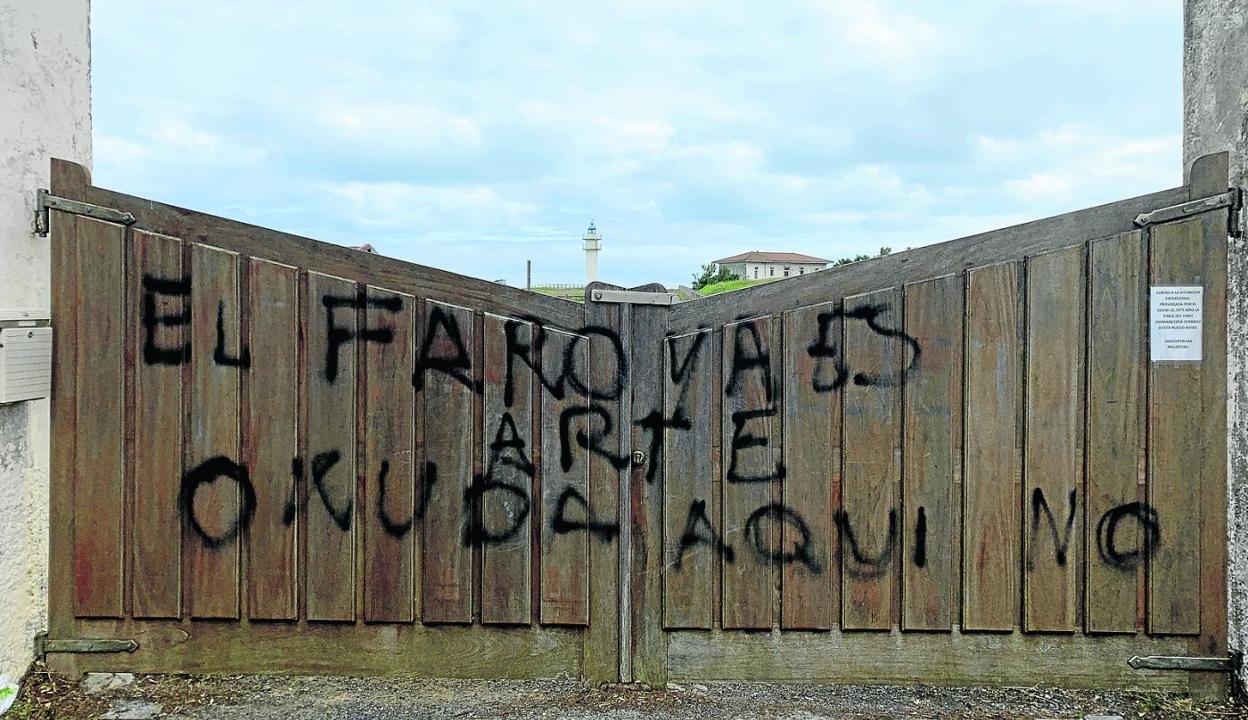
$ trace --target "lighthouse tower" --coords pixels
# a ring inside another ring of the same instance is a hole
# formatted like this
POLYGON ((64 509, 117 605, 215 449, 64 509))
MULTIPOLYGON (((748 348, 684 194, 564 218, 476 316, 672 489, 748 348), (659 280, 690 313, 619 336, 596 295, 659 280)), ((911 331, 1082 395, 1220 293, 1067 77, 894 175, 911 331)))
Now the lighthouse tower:
POLYGON ((587 285, 597 280, 598 254, 601 248, 601 240, 598 234, 594 223, 591 221, 583 238, 583 248, 585 252, 585 261, 586 283, 587 285))

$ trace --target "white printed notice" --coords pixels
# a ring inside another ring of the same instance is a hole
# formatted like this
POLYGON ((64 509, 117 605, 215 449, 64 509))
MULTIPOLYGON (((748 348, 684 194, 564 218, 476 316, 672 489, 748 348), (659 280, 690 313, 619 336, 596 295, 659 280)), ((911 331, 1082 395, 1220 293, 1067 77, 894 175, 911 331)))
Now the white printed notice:
POLYGON ((1199 362, 1202 358, 1202 286, 1152 286, 1150 294, 1150 354, 1152 362, 1199 362))

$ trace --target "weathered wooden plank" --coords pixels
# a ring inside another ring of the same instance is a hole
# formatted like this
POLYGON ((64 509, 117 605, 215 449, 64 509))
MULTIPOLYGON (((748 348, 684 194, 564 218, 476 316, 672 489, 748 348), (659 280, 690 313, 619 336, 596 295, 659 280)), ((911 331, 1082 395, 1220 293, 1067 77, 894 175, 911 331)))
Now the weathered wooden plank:
POLYGON ((292 620, 297 617, 296 548, 298 524, 296 479, 291 472, 292 460, 299 457, 298 437, 299 419, 299 308, 297 268, 252 258, 250 262, 249 304, 251 321, 248 344, 256 361, 250 370, 248 462, 256 495, 255 515, 248 534, 247 583, 249 617, 254 620, 292 620))
POLYGON ((251 505, 245 491, 250 485, 240 453, 240 373, 245 371, 246 349, 241 345, 239 259, 234 253, 199 244, 190 245, 191 282, 191 349, 187 476, 183 481, 180 503, 188 525, 186 549, 190 615, 197 618, 237 618, 239 610, 239 559, 240 531, 248 518, 251 505))
POLYGON ((75 299, 78 321, 72 341, 76 345, 75 384, 76 449, 72 503, 73 521, 74 614, 79 617, 119 617, 123 611, 125 437, 123 417, 124 405, 125 290, 124 227, 87 219, 57 216, 68 242, 74 243, 75 299))
POLYGON ((1019 561, 1020 447, 1019 419, 1021 350, 1019 315, 1019 280, 1016 262, 975 269, 967 277, 964 492, 963 627, 968 630, 1012 630, 1018 622, 1020 567, 1019 561))
POLYGON ((1051 635, 916 632, 912 633, 742 633, 689 631, 670 633, 670 680, 681 683, 709 678, 737 681, 755 681, 762 676, 777 682, 877 684, 994 685, 1140 689, 1144 687, 1184 690, 1198 673, 1135 671, 1122 659, 1137 655, 1187 655, 1194 643, 1187 638, 1133 636, 1063 637, 1059 648, 1051 635))
POLYGON ((357 449, 357 351, 354 343, 360 341, 356 310, 357 286, 352 281, 309 271, 307 305, 308 328, 306 364, 308 415, 308 451, 310 458, 303 472, 308 488, 307 524, 306 611, 308 620, 333 621, 355 620, 355 548, 357 449))
POLYGON ((480 538, 468 537, 473 521, 465 516, 465 493, 473 486, 474 394, 472 354, 476 344, 473 312, 466 308, 430 301, 425 303, 422 337, 417 356, 416 380, 424 395, 424 428, 425 462, 422 486, 429 494, 421 502, 425 509, 422 544, 423 620, 428 623, 468 623, 472 621, 473 599, 472 547, 480 538))
MULTIPOLYGON (((80 222, 90 222, 77 216, 52 210, 50 242, 51 320, 54 326, 50 410, 50 466, 49 489, 50 497, 72 498, 76 481, 77 407, 76 381, 78 360, 77 338, 79 297, 77 240, 80 222)), ((73 505, 60 504, 61 512, 49 512, 48 631, 59 637, 71 637, 77 628, 76 612, 77 590, 73 519, 73 505)), ((61 189, 76 188, 85 180, 85 169, 75 165, 55 164, 53 180, 61 189)), ((52 658, 52 668, 77 675, 76 654, 67 654, 62 662, 52 658)))
POLYGON ((1085 599, 1085 625, 1088 632, 1134 632, 1136 628, 1138 585, 1144 569, 1142 527, 1130 508, 1138 508, 1139 486, 1144 483, 1143 466, 1145 411, 1143 379, 1146 312, 1145 267, 1142 232, 1135 231, 1090 243, 1090 282, 1088 384, 1087 517, 1085 540, 1088 560, 1085 599))
POLYGON ((801 521, 801 526, 785 522, 783 548, 793 552, 802 547, 801 558, 785 564, 782 577, 781 626, 786 629, 828 629, 840 623, 840 581, 839 538, 834 518, 840 509, 841 463, 841 398, 846 376, 840 305, 829 302, 784 313, 784 400, 783 453, 786 475, 783 485, 784 503, 801 521))
POLYGON ((962 437, 962 369, 963 361, 964 277, 959 274, 905 286, 905 332, 916 344, 920 354, 906 383, 904 416, 904 448, 902 546, 903 588, 902 627, 915 630, 949 630, 958 619, 957 608, 961 525, 960 496, 962 437))
POLYGON ((665 339, 666 352, 664 369, 663 486, 664 546, 663 619, 665 628, 711 628, 713 620, 712 609, 716 547, 711 510, 714 468, 711 418, 715 390, 712 348, 713 332, 707 331, 665 339))
POLYGON ((1024 450, 1026 519, 1024 538, 1024 625, 1027 631, 1072 631, 1076 628, 1083 553, 1082 539, 1083 455, 1084 412, 1083 403, 1085 302, 1084 245, 1027 258, 1027 304, 1026 433, 1024 450))
MULTIPOLYGON (((1156 634, 1199 634, 1201 624, 1201 518, 1203 505, 1217 500, 1203 497, 1204 442, 1201 435, 1203 413, 1223 410, 1204 406, 1202 394, 1204 362, 1150 362, 1149 436, 1149 502, 1161 526, 1161 537, 1149 564, 1148 630, 1156 634)), ((1182 285, 1205 286, 1202 218, 1197 217, 1152 228, 1150 243, 1150 277, 1152 286, 1182 285)), ((1214 308, 1203 308, 1206 319, 1213 314, 1214 308)), ((1202 345, 1203 358, 1210 352, 1202 345)))
MULTIPOLYGON (((667 641, 670 635, 655 618, 660 611, 662 600, 662 458, 649 457, 645 463, 630 463, 628 481, 628 545, 625 559, 629 564, 628 578, 631 585, 628 600, 625 646, 628 655, 623 679, 661 687, 666 681, 667 641)), ((663 371, 668 312, 663 306, 622 306, 631 342, 631 359, 632 391, 629 411, 630 443, 625 447, 651 451, 653 431, 645 426, 645 419, 662 412, 662 384, 645 379, 660 378, 663 371)), ((658 290, 654 285, 639 290, 658 290)))
POLYGON ((728 629, 763 629, 771 627, 777 565, 772 556, 779 543, 781 519, 771 499, 773 481, 784 477, 772 447, 779 444, 772 434, 780 429, 773 421, 776 411, 774 374, 776 365, 771 353, 772 320, 765 316, 725 325, 723 333, 723 403, 722 417, 724 482, 722 542, 735 550, 731 561, 725 552, 723 567, 723 628, 728 629))
POLYGON ((134 369, 135 397, 133 471, 134 493, 132 551, 133 572, 132 577, 133 615, 137 618, 178 618, 181 610, 181 516, 170 508, 177 508, 182 469, 182 365, 188 360, 189 288, 182 267, 183 244, 178 239, 141 231, 133 233, 130 305, 140 327, 129 332, 137 333, 139 349, 134 369))
MULTIPOLYGON (((293 623, 229 623, 205 621, 182 625, 174 623, 146 623, 139 647, 134 653, 91 653, 78 655, 87 671, 110 667, 138 672, 310 674, 321 675, 350 671, 360 675, 506 679, 566 677, 575 678, 580 676, 583 631, 578 628, 548 627, 481 627, 457 626, 426 627, 419 625, 320 623, 310 627, 293 623)), ((86 631, 99 637, 98 623, 93 623, 86 631)))
POLYGON ((532 504, 534 475, 532 425, 533 386, 532 367, 516 358, 509 363, 510 337, 516 346, 531 347, 534 327, 527 322, 486 314, 484 318, 484 373, 483 428, 484 484, 491 489, 482 496, 482 529, 494 539, 483 546, 482 589, 482 622, 489 624, 529 624, 531 617, 532 564, 532 504))
POLYGON ((365 510, 361 517, 364 524, 364 620, 371 622, 412 622, 413 616, 414 499, 415 495, 414 431, 415 391, 410 381, 415 368, 415 297, 371 286, 366 289, 362 340, 365 344, 365 436, 364 440, 365 510))
MULTIPOLYGON (((588 464, 587 454, 571 436, 561 437, 560 429, 568 418, 582 416, 592 425, 597 425, 589 415, 588 398, 574 390, 572 382, 567 382, 561 398, 549 393, 543 396, 541 406, 542 428, 541 491, 541 557, 540 580, 541 596, 540 619, 543 624, 584 625, 588 620, 588 545, 589 541, 588 464)), ((566 379, 589 377, 590 360, 588 338, 547 329, 541 359, 543 372, 548 378, 560 371, 566 379)))
POLYGON ((590 300, 585 307, 585 325, 599 329, 590 338, 590 357, 594 359, 590 371, 591 403, 602 408, 613 421, 611 432, 602 430, 598 442, 607 452, 589 454, 590 510, 606 532, 590 543, 590 608, 589 627, 585 630, 582 675, 584 681, 594 686, 606 682, 620 682, 624 658, 621 644, 620 543, 621 514, 620 489, 622 478, 627 478, 627 468, 613 460, 607 453, 625 456, 629 439, 622 406, 629 394, 629 361, 626 353, 627 339, 623 337, 620 306, 594 303, 590 300))
MULTIPOLYGON (((1203 655, 1224 656, 1228 652, 1227 581, 1227 517, 1226 506, 1228 474, 1228 389, 1228 211, 1221 209, 1201 214, 1202 276, 1204 280, 1202 344, 1203 348, 1201 396, 1203 409, 1200 431, 1202 442, 1201 497, 1210 500, 1201 504, 1201 591, 1200 636, 1197 641, 1203 655)), ((1197 200, 1219 193, 1229 186, 1230 154, 1224 151, 1196 158, 1189 170, 1189 200, 1197 200)), ((1228 676, 1220 673, 1199 673, 1193 680, 1193 694, 1199 696, 1224 697, 1228 691, 1228 676)))
POLYGON ((843 561, 842 590, 842 624, 846 629, 887 629, 894 623, 894 607, 898 583, 901 408, 901 386, 908 368, 914 361, 914 350, 897 337, 903 318, 900 293, 895 288, 844 298, 844 344, 849 377, 843 396, 844 467, 843 471, 842 512, 838 517, 843 561))

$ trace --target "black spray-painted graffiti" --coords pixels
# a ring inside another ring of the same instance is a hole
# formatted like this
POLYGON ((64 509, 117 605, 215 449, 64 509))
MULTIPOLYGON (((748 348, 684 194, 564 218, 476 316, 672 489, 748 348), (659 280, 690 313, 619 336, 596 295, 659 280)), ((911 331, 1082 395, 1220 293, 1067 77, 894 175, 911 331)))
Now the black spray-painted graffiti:
MULTIPOLYGON (((546 362, 551 335, 538 318, 526 317, 505 321, 504 409, 494 429, 484 472, 474 477, 462 496, 463 544, 473 546, 504 543, 518 536, 532 512, 531 490, 537 473, 524 436, 513 417, 518 367, 527 366, 549 398, 560 400, 571 395, 587 401, 564 409, 558 419, 559 466, 565 472, 594 455, 618 470, 629 466, 631 459, 621 448, 613 402, 628 390, 628 360, 621 338, 608 327, 588 326, 566 334, 557 361, 546 362), (583 344, 600 337, 614 368, 592 382, 582 362, 583 344), (508 508, 506 522, 492 527, 482 510, 489 496, 508 508)), ((900 330, 880 321, 888 306, 871 305, 819 314, 817 333, 805 350, 816 361, 810 382, 816 393, 837 391, 851 381, 861 387, 891 387, 919 370, 920 343, 900 330), (832 334, 834 320, 862 322, 877 335, 902 341, 909 350, 903 367, 870 372, 850 369, 832 334)), ((741 398, 751 382, 762 391, 749 396, 760 403, 731 412, 728 466, 724 478, 730 484, 766 483, 786 479, 784 462, 773 462, 769 420, 777 415, 772 355, 756 321, 734 323, 724 389, 725 398, 741 398), (743 467, 770 468, 754 475, 743 467)), ((245 465, 220 455, 200 463, 184 475, 178 501, 190 527, 207 548, 222 548, 237 540, 256 516, 256 491, 245 465), (207 530, 195 511, 197 491, 215 482, 233 482, 239 486, 241 500, 237 516, 224 528, 207 530)), ((741 518, 745 549, 765 565, 800 565, 813 574, 826 571, 819 547, 832 539, 817 536, 801 513, 781 503, 766 503, 741 518)), ((190 342, 171 342, 168 331, 191 323, 191 279, 144 276, 141 320, 145 364, 178 366, 191 360, 190 342), (160 312, 160 296, 183 299, 182 311, 160 312)), ((710 331, 667 340, 668 373, 676 394, 670 415, 652 407, 632 423, 647 436, 649 450, 644 479, 653 483, 661 466, 664 433, 692 431, 696 423, 716 420, 691 417, 686 406, 695 368, 710 331)), ((338 381, 341 354, 354 342, 390 344, 396 336, 393 326, 361 323, 369 308, 397 315, 404 307, 400 296, 370 297, 362 292, 352 296, 325 295, 320 301, 325 310, 326 350, 321 369, 326 382, 338 381)), ((1105 512, 1095 524, 1096 546, 1102 563, 1126 571, 1133 570, 1161 545, 1161 526, 1155 510, 1143 503, 1127 503, 1105 512)), ((474 378, 470 348, 454 314, 431 302, 415 361, 414 388, 423 389, 428 373, 439 373, 479 394, 483 384, 474 378)), ((888 510, 885 537, 864 541, 844 508, 833 513, 832 524, 848 575, 865 579, 884 575, 899 552, 901 520, 896 509, 888 510)), ((1041 547, 1050 548, 1057 565, 1066 566, 1077 514, 1077 492, 1070 489, 1064 512, 1056 512, 1038 487, 1031 493, 1027 570, 1035 569, 1041 547)), ((555 536, 583 532, 605 543, 620 533, 619 523, 593 515, 590 499, 574 485, 562 487, 544 516, 555 536)), ((387 536, 403 538, 425 517, 439 485, 435 458, 425 460, 418 476, 419 498, 409 517, 391 517, 386 501, 394 481, 389 460, 380 463, 376 486, 376 519, 387 536)), ((327 478, 343 458, 343 451, 333 448, 316 452, 309 463, 311 490, 339 530, 349 532, 355 513, 353 491, 337 497, 327 478)), ((736 562, 739 552, 725 541, 701 498, 690 503, 683 532, 675 541, 675 570, 693 549, 706 546, 728 563, 736 562)), ((250 350, 240 342, 237 354, 228 353, 224 302, 217 305, 215 363, 245 371, 251 367, 250 350)), ((929 563, 928 510, 920 505, 914 513, 910 561, 920 569, 929 563)), ((295 521, 305 475, 303 458, 291 459, 291 489, 281 519, 288 526, 295 521)))

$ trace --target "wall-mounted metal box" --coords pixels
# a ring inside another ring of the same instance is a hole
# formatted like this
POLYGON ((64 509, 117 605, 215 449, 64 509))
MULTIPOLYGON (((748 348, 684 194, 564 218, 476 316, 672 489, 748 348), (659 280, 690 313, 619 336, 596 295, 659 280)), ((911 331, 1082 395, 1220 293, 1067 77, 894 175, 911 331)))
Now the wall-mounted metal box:
POLYGON ((44 398, 50 394, 51 374, 52 330, 45 315, 33 314, 27 311, 0 310, 0 403, 9 403, 44 398))

